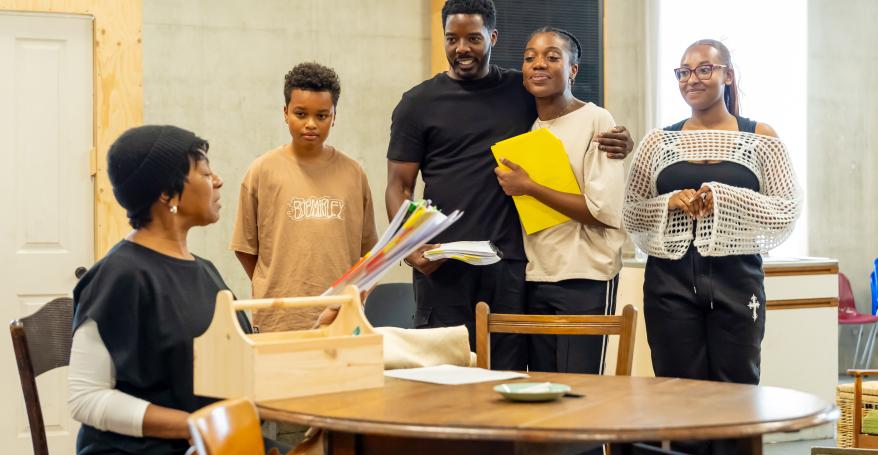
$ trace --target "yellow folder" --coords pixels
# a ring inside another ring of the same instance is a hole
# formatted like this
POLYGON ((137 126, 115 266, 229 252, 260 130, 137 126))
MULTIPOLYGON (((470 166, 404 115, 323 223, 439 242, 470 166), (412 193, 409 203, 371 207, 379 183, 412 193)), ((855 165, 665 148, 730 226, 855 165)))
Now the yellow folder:
MULTIPOLYGON (((492 146, 492 152, 501 169, 508 170, 500 161, 504 158, 522 167, 536 183, 561 192, 581 194, 581 190, 574 174, 562 141, 547 129, 542 128, 501 141, 492 146)), ((529 235, 570 220, 570 218, 543 204, 531 196, 514 196, 513 198, 525 232, 529 235)))

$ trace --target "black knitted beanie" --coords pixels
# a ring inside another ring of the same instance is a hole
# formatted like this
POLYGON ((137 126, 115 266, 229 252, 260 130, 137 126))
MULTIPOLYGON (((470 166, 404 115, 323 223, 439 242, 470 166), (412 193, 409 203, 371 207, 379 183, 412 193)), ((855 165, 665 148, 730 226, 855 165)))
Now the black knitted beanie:
POLYGON ((171 189, 174 181, 180 181, 181 175, 188 164, 188 152, 194 145, 205 142, 191 132, 174 126, 164 125, 146 125, 127 130, 112 144, 107 154, 108 175, 115 197, 121 206, 126 209, 129 219, 152 205, 163 193, 171 189))

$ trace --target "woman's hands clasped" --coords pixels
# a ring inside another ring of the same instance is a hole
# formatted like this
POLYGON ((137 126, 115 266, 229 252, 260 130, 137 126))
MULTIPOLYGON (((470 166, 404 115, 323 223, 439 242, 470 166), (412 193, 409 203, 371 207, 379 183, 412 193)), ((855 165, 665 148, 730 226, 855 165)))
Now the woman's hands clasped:
POLYGON ((699 190, 689 189, 681 190, 671 196, 668 202, 669 209, 679 209, 689 214, 692 218, 708 216, 713 213, 714 204, 713 203, 713 194, 709 186, 702 186, 699 190))

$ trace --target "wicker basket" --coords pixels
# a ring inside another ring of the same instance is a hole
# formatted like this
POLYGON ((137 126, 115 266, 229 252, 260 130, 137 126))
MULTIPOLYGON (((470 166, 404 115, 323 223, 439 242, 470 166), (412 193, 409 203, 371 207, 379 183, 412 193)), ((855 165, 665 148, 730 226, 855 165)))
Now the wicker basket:
MULTIPOLYGON (((840 411, 840 417, 837 422, 837 443, 838 447, 849 448, 853 446, 853 417, 854 395, 854 383, 848 384, 841 384, 837 386, 836 399, 836 403, 840 411)), ((862 384, 862 394, 863 410, 864 416, 878 410, 878 381, 864 381, 862 384)))

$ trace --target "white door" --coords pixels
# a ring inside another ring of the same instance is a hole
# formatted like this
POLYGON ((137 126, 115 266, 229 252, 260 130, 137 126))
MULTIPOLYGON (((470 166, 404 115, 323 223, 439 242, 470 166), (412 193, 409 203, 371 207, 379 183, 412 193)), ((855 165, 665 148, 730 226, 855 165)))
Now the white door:
MULTIPOLYGON (((0 12, 0 321, 6 322, 34 312, 44 303, 56 297, 70 295, 76 281, 74 270, 80 266, 89 267, 93 261, 93 183, 90 174, 90 152, 93 142, 93 108, 92 19, 85 16, 0 12)), ((0 340, 0 398, 6 410, 0 414, 0 452, 11 454, 32 454, 30 435, 10 335, 1 335, 0 340)), ((51 453, 73 453, 78 425, 70 417, 66 401, 66 367, 41 375, 37 381, 51 453)))

